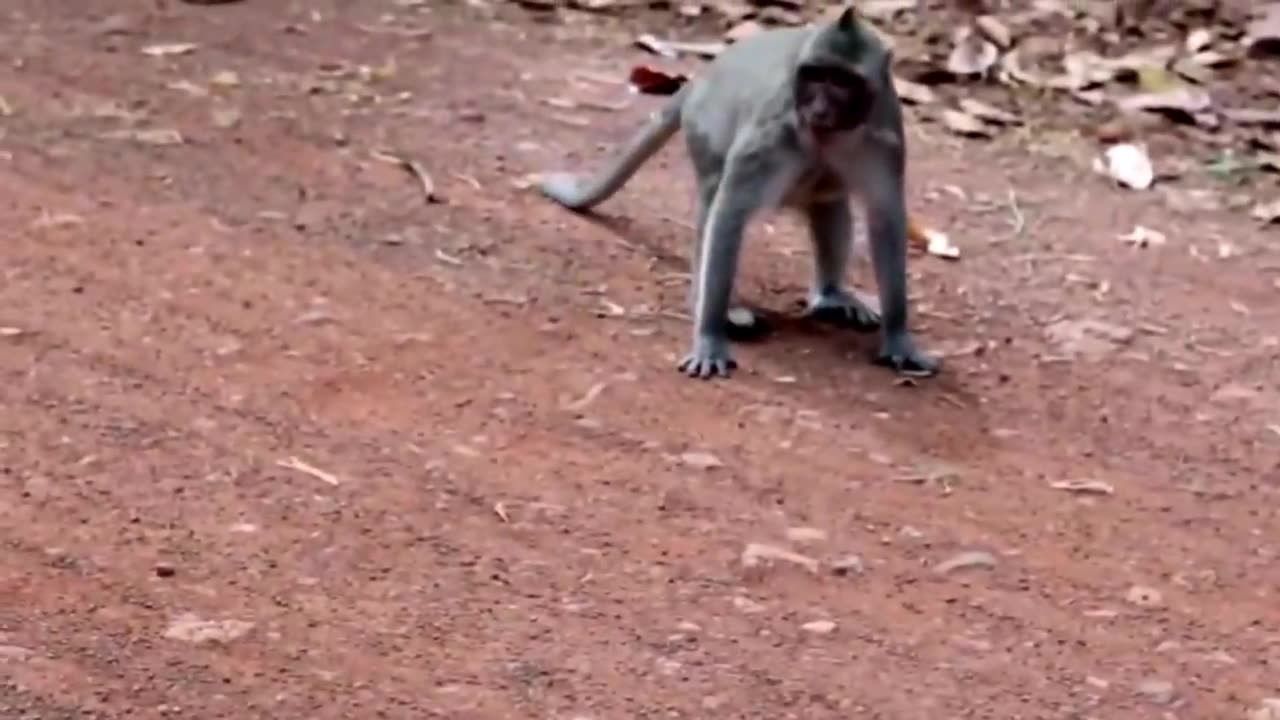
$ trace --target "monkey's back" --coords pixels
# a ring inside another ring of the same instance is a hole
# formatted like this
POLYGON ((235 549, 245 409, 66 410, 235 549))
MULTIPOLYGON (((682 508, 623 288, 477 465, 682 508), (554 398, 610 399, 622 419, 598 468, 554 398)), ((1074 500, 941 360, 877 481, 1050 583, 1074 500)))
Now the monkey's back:
POLYGON ((707 152, 725 157, 742 131, 764 125, 777 125, 778 116, 790 109, 791 80, 801 50, 812 33, 818 30, 813 27, 769 29, 732 44, 690 82, 681 112, 682 130, 707 152))

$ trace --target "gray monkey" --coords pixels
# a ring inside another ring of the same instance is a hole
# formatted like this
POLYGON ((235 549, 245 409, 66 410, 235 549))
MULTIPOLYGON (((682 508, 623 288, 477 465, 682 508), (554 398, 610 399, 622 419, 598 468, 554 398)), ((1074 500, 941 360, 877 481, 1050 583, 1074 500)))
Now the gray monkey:
POLYGON ((941 368, 941 360, 918 349, 908 326, 906 266, 907 230, 904 183, 906 152, 901 105, 892 82, 892 52, 850 7, 826 24, 764 31, 731 45, 697 76, 684 85, 602 172, 589 177, 561 171, 542 176, 540 192, 571 210, 585 211, 613 196, 680 128, 684 131, 688 153, 697 181, 697 240, 692 259, 690 301, 694 323, 692 348, 679 360, 678 369, 691 377, 728 376, 737 364, 731 355, 727 320, 744 233, 749 221, 761 210, 779 208, 797 210, 806 216, 814 247, 814 276, 806 311, 817 319, 864 331, 881 330, 882 338, 874 362, 902 373, 934 376, 941 368), (882 314, 873 311, 843 287, 854 235, 850 195, 864 202, 882 314))

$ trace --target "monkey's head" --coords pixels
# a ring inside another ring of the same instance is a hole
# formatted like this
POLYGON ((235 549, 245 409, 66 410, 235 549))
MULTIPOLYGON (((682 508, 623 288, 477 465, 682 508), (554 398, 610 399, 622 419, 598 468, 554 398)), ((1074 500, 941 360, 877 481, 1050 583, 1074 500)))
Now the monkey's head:
POLYGON ((801 52, 794 80, 794 102, 797 115, 803 127, 820 140, 841 133, 851 132, 865 124, 876 102, 878 85, 891 58, 891 53, 876 34, 862 23, 851 7, 845 9, 837 20, 818 30, 801 52))

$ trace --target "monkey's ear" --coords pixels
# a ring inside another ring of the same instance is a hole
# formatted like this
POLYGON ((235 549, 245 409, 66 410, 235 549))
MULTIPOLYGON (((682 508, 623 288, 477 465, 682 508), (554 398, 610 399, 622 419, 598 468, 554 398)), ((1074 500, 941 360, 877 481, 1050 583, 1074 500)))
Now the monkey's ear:
POLYGON ((837 27, 843 31, 849 31, 854 29, 857 20, 855 7, 849 3, 842 12, 837 21, 837 27))

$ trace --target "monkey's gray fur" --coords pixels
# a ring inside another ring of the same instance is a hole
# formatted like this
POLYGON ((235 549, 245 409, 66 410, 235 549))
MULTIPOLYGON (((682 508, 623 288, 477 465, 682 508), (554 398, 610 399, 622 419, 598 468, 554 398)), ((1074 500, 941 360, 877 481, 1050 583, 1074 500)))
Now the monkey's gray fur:
POLYGON ((680 360, 678 368, 692 377, 728 376, 734 367, 726 326, 744 232, 749 221, 761 210, 784 207, 806 214, 813 241, 815 270, 807 311, 821 319, 866 330, 881 328, 882 338, 875 362, 900 371, 932 376, 942 368, 940 360, 918 350, 907 325, 905 170, 906 151, 901 107, 891 78, 892 53, 849 7, 836 20, 820 25, 764 31, 730 46, 699 75, 684 85, 602 172, 588 178, 565 172, 546 174, 539 185, 542 193, 574 211, 586 211, 613 195, 681 128, 698 186, 697 240, 693 254, 690 301, 694 318, 693 346, 680 360), (864 202, 882 315, 863 304, 843 287, 853 238, 852 195, 864 202))

